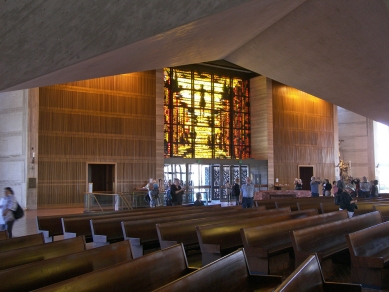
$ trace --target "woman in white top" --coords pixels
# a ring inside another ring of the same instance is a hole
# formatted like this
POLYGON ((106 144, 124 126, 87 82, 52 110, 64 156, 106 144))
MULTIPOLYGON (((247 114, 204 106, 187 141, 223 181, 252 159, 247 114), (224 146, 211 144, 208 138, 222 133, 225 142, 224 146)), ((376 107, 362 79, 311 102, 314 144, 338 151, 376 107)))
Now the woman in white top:
POLYGON ((10 187, 7 187, 4 189, 5 195, 2 206, 2 212, 4 223, 8 232, 8 237, 12 239, 12 230, 15 219, 14 216, 13 211, 16 211, 17 207, 17 202, 14 196, 14 192, 13 191, 10 187))

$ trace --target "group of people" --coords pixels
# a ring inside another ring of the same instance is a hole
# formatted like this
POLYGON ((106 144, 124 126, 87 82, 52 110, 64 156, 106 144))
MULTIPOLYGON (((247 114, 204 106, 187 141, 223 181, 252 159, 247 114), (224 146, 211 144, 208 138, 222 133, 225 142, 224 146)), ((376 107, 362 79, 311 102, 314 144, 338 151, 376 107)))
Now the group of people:
POLYGON ((14 212, 17 209, 18 205, 17 201, 14 195, 14 191, 10 187, 6 187, 4 190, 4 197, 0 198, 0 206, 2 213, 0 217, 0 230, 7 230, 9 239, 10 238, 12 238, 12 232, 13 226, 15 221, 14 212))
MULTIPOLYGON (((227 194, 233 197, 237 206, 241 204, 243 208, 249 208, 253 207, 253 204, 255 188, 254 184, 251 181, 251 177, 246 177, 246 183, 240 186, 239 182, 241 181, 237 178, 232 186, 228 183, 226 183, 226 188, 229 193, 227 194)), ((182 194, 185 193, 185 189, 181 186, 179 178, 175 178, 173 184, 169 180, 166 192, 167 196, 167 200, 171 200, 172 205, 182 205, 182 194)), ((203 206, 202 195, 199 191, 196 194, 196 199, 194 202, 194 206, 203 206)), ((150 199, 150 206, 155 204, 151 202, 151 196, 150 199)))
POLYGON ((332 193, 336 198, 335 202, 339 205, 339 210, 347 210, 350 218, 354 215, 354 211, 357 207, 357 198, 369 198, 378 197, 378 180, 374 180, 369 182, 365 176, 363 177, 362 182, 359 178, 355 178, 349 177, 344 180, 333 181, 332 186, 327 179, 321 181, 320 178, 316 178, 313 176, 310 183, 312 197, 319 197, 319 185, 322 184, 323 192, 323 196, 331 196, 331 189, 332 193))
POLYGON ((320 186, 321 184, 323 196, 329 196, 339 194, 344 190, 345 190, 346 186, 350 186, 352 190, 352 197, 360 197, 365 198, 374 197, 378 197, 378 180, 373 180, 369 182, 365 176, 363 177, 362 182, 359 178, 355 178, 350 177, 344 180, 333 181, 331 185, 328 179, 320 180, 320 178, 312 176, 310 181, 311 193, 313 197, 319 196, 320 186))

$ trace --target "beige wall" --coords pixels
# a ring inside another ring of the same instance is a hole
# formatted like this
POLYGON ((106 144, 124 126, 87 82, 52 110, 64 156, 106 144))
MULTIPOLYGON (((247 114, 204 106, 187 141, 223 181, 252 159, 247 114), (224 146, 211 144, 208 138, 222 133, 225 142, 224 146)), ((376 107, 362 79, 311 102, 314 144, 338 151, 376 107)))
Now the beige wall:
POLYGON ((346 162, 351 161, 351 175, 355 178, 359 177, 360 179, 364 176, 367 176, 369 180, 375 180, 374 140, 373 121, 338 106, 339 141, 340 139, 340 154, 342 159, 346 162))
POLYGON ((117 174, 116 191, 121 192, 127 192, 144 185, 148 178, 156 176, 156 71, 148 71, 56 85, 40 88, 39 93, 39 154, 37 158, 39 167, 38 207, 53 206, 68 206, 81 205, 84 201, 83 194, 86 190, 86 162, 117 163, 117 174))
POLYGON ((22 207, 27 207, 26 196, 28 170, 29 166, 28 161, 29 153, 27 149, 27 144, 28 134, 27 130, 28 110, 28 90, 18 90, 20 91, 4 92, 0 93, 0 192, 5 187, 11 187, 14 191, 16 198, 22 207))
MULTIPOLYGON (((334 116, 333 105, 325 101, 291 87, 273 81, 273 126, 274 148, 274 176, 279 179, 279 183, 292 185, 294 178, 298 176, 298 165, 312 165, 314 168, 314 175, 331 180, 335 179, 334 162, 334 116)), ((306 184, 310 182, 302 182, 306 184)))
POLYGON ((263 76, 250 79, 250 105, 251 127, 251 146, 252 158, 259 160, 268 160, 268 176, 267 183, 269 186, 274 184, 274 159, 273 136, 273 120, 272 97, 272 80, 263 76))

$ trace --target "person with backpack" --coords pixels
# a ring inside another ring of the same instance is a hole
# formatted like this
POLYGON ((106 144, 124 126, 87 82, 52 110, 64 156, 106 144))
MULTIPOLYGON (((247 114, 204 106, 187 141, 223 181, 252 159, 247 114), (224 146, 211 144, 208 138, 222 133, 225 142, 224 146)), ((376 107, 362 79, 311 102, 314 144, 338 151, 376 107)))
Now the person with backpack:
POLYGON ((12 188, 8 187, 7 186, 4 190, 4 194, 5 194, 2 207, 2 214, 7 232, 8 232, 8 237, 12 239, 12 231, 15 220, 14 213, 18 208, 18 204, 14 195, 12 188))
POLYGON ((240 188, 239 182, 240 182, 239 178, 236 178, 235 180, 235 184, 232 186, 231 191, 231 196, 235 198, 236 204, 237 207, 239 204, 240 188))

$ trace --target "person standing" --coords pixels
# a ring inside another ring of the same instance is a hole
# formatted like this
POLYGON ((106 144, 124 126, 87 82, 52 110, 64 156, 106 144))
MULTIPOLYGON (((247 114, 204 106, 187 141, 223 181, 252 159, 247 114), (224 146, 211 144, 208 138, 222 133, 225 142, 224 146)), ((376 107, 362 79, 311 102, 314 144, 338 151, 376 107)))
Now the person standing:
POLYGON ((246 179, 246 184, 243 184, 241 187, 240 192, 241 194, 240 195, 242 199, 242 208, 252 208, 253 206, 254 191, 255 187, 253 183, 252 184, 251 179, 252 178, 248 177, 246 179))
POLYGON ((232 197, 234 197, 236 202, 236 206, 240 205, 239 204, 240 191, 240 187, 239 182, 240 182, 239 178, 236 178, 235 181, 235 183, 232 187, 231 193, 232 197))
POLYGON ((340 178, 337 182, 338 193, 339 195, 344 191, 346 186, 343 180, 341 179, 340 178))
POLYGON ((378 197, 378 180, 375 180, 371 182, 370 193, 370 197, 373 198, 378 197))
POLYGON ((302 190, 302 186, 303 184, 301 179, 297 179, 296 183, 295 184, 295 190, 302 190))
POLYGON ((12 238, 12 231, 15 219, 14 216, 13 211, 16 211, 18 205, 13 191, 10 187, 6 187, 4 190, 5 196, 3 201, 2 210, 2 214, 8 235, 9 238, 12 238))
POLYGON ((340 203, 339 210, 345 210, 345 208, 348 212, 348 216, 349 218, 353 217, 354 213, 354 210, 356 206, 357 200, 356 200, 351 197, 351 193, 355 191, 349 184, 341 194, 340 197, 340 203))
POLYGON ((178 178, 175 178, 174 180, 174 184, 171 185, 171 189, 170 192, 172 197, 172 201, 174 205, 182 205, 182 194, 184 193, 184 189, 180 187, 180 182, 178 178))
POLYGON ((332 186, 327 178, 325 181, 325 191, 324 195, 327 196, 331 196, 331 192, 332 186))
POLYGON ((157 198, 154 194, 154 190, 156 187, 157 191, 159 189, 155 179, 151 178, 150 178, 148 183, 145 188, 148 190, 149 202, 150 208, 152 208, 156 207, 157 198))
POLYGON ((313 175, 311 178, 310 185, 311 189, 311 193, 312 197, 319 197, 319 190, 320 180, 316 180, 316 179, 313 175))
POLYGON ((360 187, 361 197, 368 198, 370 194, 370 183, 368 181, 366 176, 363 176, 362 182, 360 183, 360 187))
POLYGON ((338 194, 338 190, 337 183, 336 181, 333 181, 332 190, 334 196, 338 194))

